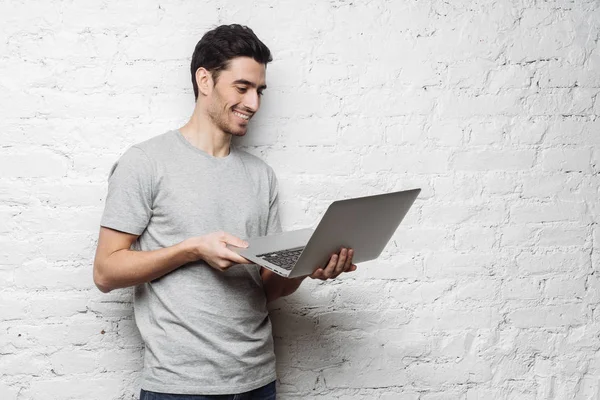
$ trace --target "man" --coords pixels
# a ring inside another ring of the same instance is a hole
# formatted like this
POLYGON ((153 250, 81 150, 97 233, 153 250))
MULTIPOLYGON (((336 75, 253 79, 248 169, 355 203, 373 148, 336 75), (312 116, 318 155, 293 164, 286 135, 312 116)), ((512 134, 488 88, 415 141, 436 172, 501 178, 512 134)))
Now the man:
MULTIPOLYGON (((293 293, 305 278, 286 279, 249 262, 227 248, 227 243, 239 247, 248 246, 240 237, 262 236, 280 231, 276 178, 271 168, 259 159, 232 146, 231 137, 245 135, 249 121, 258 110, 263 92, 266 88, 266 66, 272 59, 269 49, 246 26, 230 25, 216 28, 206 33, 197 45, 192 58, 191 69, 196 105, 190 120, 182 128, 153 138, 130 148, 112 168, 94 265, 94 281, 102 292, 135 285, 134 309, 136 322, 145 344, 141 400, 182 399, 227 398, 275 399, 275 358, 266 302, 293 293)), ((352 249, 342 249, 340 253, 332 256, 328 265, 316 270, 310 277, 325 280, 356 269, 352 262, 352 249)))

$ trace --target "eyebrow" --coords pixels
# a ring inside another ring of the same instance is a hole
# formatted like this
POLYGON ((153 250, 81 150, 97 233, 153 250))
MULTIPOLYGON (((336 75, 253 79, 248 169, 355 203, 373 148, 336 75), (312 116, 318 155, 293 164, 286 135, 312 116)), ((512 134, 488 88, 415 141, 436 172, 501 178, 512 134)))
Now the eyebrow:
MULTIPOLYGON (((235 81, 232 83, 237 84, 241 84, 249 86, 255 88, 258 86, 254 83, 244 79, 239 79, 235 81)), ((267 87, 266 83, 265 85, 261 85, 261 86, 257 88, 260 89, 265 90, 267 87)))

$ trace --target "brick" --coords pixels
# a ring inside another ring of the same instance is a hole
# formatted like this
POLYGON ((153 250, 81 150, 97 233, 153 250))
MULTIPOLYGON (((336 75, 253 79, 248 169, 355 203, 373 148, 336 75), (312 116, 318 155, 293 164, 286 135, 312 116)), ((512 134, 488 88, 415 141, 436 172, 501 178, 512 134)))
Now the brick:
POLYGON ((118 398, 125 385, 122 378, 115 376, 88 376, 84 379, 73 379, 67 376, 63 377, 48 378, 32 380, 28 392, 34 398, 42 398, 49 393, 60 393, 62 399, 69 400, 83 399, 96 400, 118 398), (90 388, 95 388, 91 392, 90 388))
MULTIPOLYGON (((107 188, 107 181, 100 183, 70 182, 63 181, 59 183, 44 183, 35 186, 38 193, 38 198, 48 205, 54 207, 61 206, 65 207, 103 207, 107 188)), ((96 208, 93 212, 98 212, 96 208)), ((98 213, 94 214, 98 217, 98 213)))
POLYGON ((524 308, 509 312, 507 319, 510 324, 520 328, 552 327, 575 326, 585 324, 588 318, 586 310, 579 305, 566 305, 562 306, 545 306, 530 308, 524 308))
POLYGON ((535 159, 535 152, 528 150, 518 150, 516 151, 484 151, 474 152, 476 151, 464 152, 455 154, 452 164, 454 170, 459 171, 490 171, 494 170, 513 171, 526 170, 532 167, 535 159))
POLYGON ((589 89, 575 88, 573 89, 555 89, 551 92, 534 94, 527 97, 525 101, 525 107, 531 115, 538 116, 544 116, 560 114, 567 115, 592 115, 593 98, 596 94, 589 89))
POLYGON ((575 278, 568 276, 570 277, 564 277, 556 276, 558 277, 549 278, 545 284, 545 296, 548 298, 568 298, 566 299, 581 298, 584 296, 586 289, 586 277, 575 278))
POLYGON ((494 302, 497 297, 497 293, 499 292, 499 282, 491 279, 475 279, 468 282, 457 284, 455 288, 451 291, 450 299, 457 301, 477 301, 483 304, 490 302, 494 302))
POLYGON ((298 174, 302 172, 306 174, 347 175, 351 175, 357 168, 357 157, 347 152, 334 152, 326 156, 318 149, 308 147, 301 147, 293 149, 272 149, 267 155, 266 160, 273 165, 273 168, 285 170, 289 173, 298 174), (309 164, 305 160, 312 160, 309 164))
POLYGON ((341 111, 341 99, 331 94, 327 94, 314 91, 308 91, 304 90, 294 93, 292 101, 290 95, 279 91, 269 89, 268 95, 263 100, 261 107, 270 110, 268 112, 281 118, 289 118, 316 117, 329 118, 341 111))
POLYGON ((470 174, 465 175, 461 174, 454 174, 450 176, 435 176, 433 179, 433 183, 435 195, 448 201, 453 200, 463 200, 476 198, 483 191, 483 186, 479 178, 470 174))
POLYGON ((431 282, 403 282, 395 283, 390 292, 391 297, 398 302, 399 306, 403 306, 416 304, 431 303, 443 297, 444 293, 449 291, 452 287, 454 283, 452 280, 445 279, 431 282))
POLYGON ((385 358, 377 361, 376 365, 367 368, 368 363, 364 361, 347 362, 338 367, 325 369, 323 375, 327 383, 327 388, 371 388, 391 386, 398 386, 407 379, 404 369, 404 365, 400 362, 385 358), (354 376, 352 380, 347 379, 348 374, 358 369, 364 372, 354 376))
POLYGON ((423 263, 422 259, 411 254, 397 254, 388 260, 376 260, 358 264, 358 269, 351 274, 356 280, 371 279, 394 280, 409 278, 415 278, 423 275, 423 263))
MULTIPOLYGON (((543 143, 548 146, 564 145, 573 146, 581 146, 598 145, 600 142, 600 135, 597 134, 600 128, 600 120, 592 118, 572 116, 554 117, 548 124, 547 132, 545 133, 543 143)), ((600 104, 597 100, 596 105, 600 104)))
POLYGON ((556 61, 551 61, 540 67, 536 74, 536 81, 540 88, 557 88, 574 87, 577 82, 580 75, 579 73, 574 73, 574 71, 580 71, 580 68, 574 68, 574 66, 570 64, 561 64, 556 61))
MULTIPOLYGON (((279 129, 279 137, 291 145, 302 146, 322 145, 325 146, 347 141, 354 143, 353 137, 346 138, 343 131, 340 132, 339 124, 335 120, 327 119, 305 119, 289 124, 283 124, 279 129)), ((365 129, 355 136, 377 137, 377 132, 372 132, 372 129, 365 129)), ((273 143, 273 137, 269 143, 273 143)), ((381 132, 378 134, 381 136, 381 132)))
POLYGON ((156 63, 145 60, 135 60, 137 61, 124 63, 117 63, 108 71, 106 81, 108 85, 121 88, 121 90, 125 90, 133 88, 137 88, 141 89, 145 86, 151 86, 155 85, 159 82, 163 81, 165 72, 162 68, 157 68, 156 63))
POLYGON ((133 307, 131 301, 125 301, 118 299, 116 300, 106 299, 105 298, 101 300, 94 300, 90 301, 88 306, 90 311, 94 313, 100 313, 106 318, 117 318, 115 319, 130 318, 133 314, 133 307))
POLYGON ((529 145, 538 144, 542 142, 542 140, 546 139, 548 130, 551 129, 551 125, 546 118, 533 118, 529 117, 525 120, 517 120, 511 128, 508 133, 509 138, 511 143, 515 143, 529 145))
POLYGON ((441 392, 432 392, 424 394, 421 399, 424 400, 448 400, 457 399, 463 397, 465 390, 459 386, 451 389, 444 390, 441 392))
POLYGON ((19 213, 14 219, 14 223, 18 224, 20 229, 27 230, 30 234, 43 233, 51 229, 56 229, 59 227, 63 230, 71 232, 88 232, 99 228, 103 205, 98 205, 93 208, 79 208, 75 210, 63 207, 31 207, 26 211, 19 213), (39 223, 43 220, 44 224, 39 223))
POLYGON ((432 139, 439 147, 452 146, 460 146, 465 139, 465 129, 459 121, 455 120, 444 120, 442 121, 433 121, 429 126, 427 132, 427 138, 432 139))
POLYGON ((540 230, 538 245, 546 247, 555 247, 574 246, 583 247, 590 238, 590 234, 589 227, 581 226, 577 226, 577 224, 561 224, 561 226, 551 227, 545 227, 540 230))
POLYGON ((476 387, 467 389, 466 400, 484 400, 489 399, 501 397, 502 389, 498 388, 488 388, 476 387))
POLYGON ((369 91, 363 94, 351 94, 345 98, 340 111, 353 116, 363 113, 363 110, 370 109, 368 116, 375 117, 413 115, 428 115, 432 111, 435 99, 438 95, 420 88, 412 88, 404 91, 401 96, 397 90, 389 90, 369 91))
POLYGON ((448 67, 448 73, 447 84, 451 87, 460 89, 473 88, 483 88, 490 69, 494 66, 493 62, 485 60, 478 60, 478 62, 473 62, 470 59, 469 61, 454 63, 448 67))
MULTIPOLYGON (((384 128, 385 138, 385 143, 392 145, 418 145, 422 144, 426 137, 426 132, 425 119, 421 116, 397 116, 386 118, 382 123, 384 128)), ((373 120, 380 120, 378 117, 373 120)))
POLYGON ((0 303, 0 315, 2 315, 2 321, 19 320, 25 318, 28 312, 29 308, 29 303, 26 298, 24 298, 22 294, 16 294, 13 292, 0 292, 0 299, 2 300, 0 303))
MULTIPOLYGON (((379 145, 383 143, 386 128, 382 122, 376 118, 364 118, 356 117, 344 122, 338 126, 335 122, 331 121, 327 123, 330 126, 321 133, 326 135, 329 144, 333 144, 337 142, 346 143, 351 143, 358 146, 379 145), (332 133, 336 131, 340 131, 337 136, 332 133)), ((314 121, 307 121, 303 129, 309 132, 315 131, 314 121)), ((405 133, 402 127, 398 128, 401 132, 396 132, 391 136, 396 137, 398 133, 402 135, 405 133)), ((298 135, 302 135, 301 131, 296 130, 298 135)))
POLYGON ((497 311, 491 308, 485 308, 469 310, 459 309, 461 310, 437 308, 432 308, 416 310, 413 319, 408 326, 417 331, 441 330, 446 331, 472 329, 488 329, 498 322, 499 317, 497 311))
POLYGON ((488 251, 494 246, 497 241, 496 232, 495 228, 463 226, 465 227, 457 229, 455 233, 455 248, 462 251, 467 250, 471 250, 488 251))
POLYGON ((49 358, 50 363, 54 372, 59 375, 69 375, 87 373, 93 372, 96 368, 98 363, 97 359, 98 355, 92 351, 87 351, 80 349, 71 350, 69 349, 62 349, 52 354, 49 358))
POLYGON ((21 153, 4 154, 0 155, 0 170, 3 171, 3 177, 26 178, 39 178, 60 177, 65 176, 69 167, 69 162, 65 156, 48 151, 42 151, 33 149, 28 152, 21 150, 21 153))
POLYGON ((17 385, 12 386, 5 383, 0 383, 0 397, 5 400, 17 400, 18 393, 18 389, 17 385))
POLYGON ((471 220, 474 214, 473 211, 474 207, 470 206, 466 206, 462 203, 445 204, 438 201, 434 204, 431 202, 426 203, 423 207, 422 215, 425 220, 430 221, 435 221, 436 224, 444 225, 453 224, 463 224, 471 220))
POLYGON ((449 153, 445 151, 437 151, 433 152, 427 151, 418 151, 401 148, 394 148, 387 150, 367 153, 363 158, 361 170, 365 173, 374 173, 387 170, 399 173, 404 173, 408 172, 412 173, 427 174, 444 173, 448 171, 448 163, 449 153))
POLYGON ((469 359, 466 359, 458 363, 441 363, 425 362, 415 363, 408 367, 408 372, 409 378, 419 385, 432 386, 439 386, 445 384, 465 384, 468 382, 484 382, 491 379, 491 366, 482 361, 478 361, 469 359))
MULTIPOLYGON (((76 346, 93 346, 98 349, 103 340, 110 340, 106 338, 110 335, 110 324, 106 322, 106 317, 102 320, 98 320, 92 313, 80 313, 70 318, 71 323, 66 331, 57 332, 55 326, 50 326, 55 335, 64 335, 63 343, 66 342, 76 346)), ((132 343, 139 342, 140 338, 138 331, 125 339, 132 343)), ((38 335, 38 340, 42 339, 38 335)), ((124 323, 128 321, 120 321, 124 323)))
POLYGON ((467 143, 472 146, 497 145, 503 143, 508 129, 508 122, 501 120, 494 120, 490 121, 479 121, 470 123, 467 129, 469 139, 467 143))
POLYGON ((539 279, 531 278, 516 278, 512 279, 508 279, 503 282, 501 292, 502 294, 502 298, 509 300, 534 300, 540 298, 541 286, 539 279))
POLYGON ((396 241, 399 247, 403 249, 420 251, 427 250, 443 249, 444 247, 448 247, 448 244, 444 245, 444 243, 447 243, 447 238, 449 234, 447 230, 436 228, 413 228, 409 229, 400 229, 393 235, 392 240, 396 241))
POLYGON ((11 375, 19 375, 40 376, 48 369, 49 365, 46 355, 35 351, 24 351, 17 354, 3 354, 0 360, 0 370, 8 372, 9 370, 11 375))
POLYGON ((531 251, 523 252, 516 258, 516 263, 519 270, 525 274, 543 274, 559 272, 572 272, 588 270, 591 266, 591 261, 589 257, 589 252, 579 250, 570 252, 560 251, 554 252, 550 251, 542 252, 535 252, 531 251))
POLYGON ((565 202, 557 201, 555 202, 547 202, 543 203, 535 202, 520 202, 512 205, 510 210, 511 222, 516 223, 542 223, 567 221, 574 222, 584 222, 589 220, 585 203, 579 202, 565 202))
POLYGON ((14 271, 14 282, 17 287, 31 290, 48 289, 64 290, 71 289, 84 289, 89 288, 93 285, 91 264, 85 267, 78 267, 53 265, 40 258, 38 258, 25 263, 14 271), (30 279, 33 275, 37 279, 30 279))
POLYGON ((87 311, 87 296, 78 292, 70 292, 69 294, 61 293, 54 293, 36 292, 29 300, 31 307, 27 317, 38 319, 51 318, 61 318, 76 315, 87 311))
POLYGON ((31 258, 44 255, 48 261, 52 262, 61 261, 81 260, 89 266, 93 261, 93 255, 98 233, 96 228, 92 231, 67 233, 42 233, 34 236, 32 240, 35 244, 33 251, 30 248, 31 258))
POLYGON ((498 95, 491 95, 487 94, 481 95, 474 95, 465 91, 456 91, 443 94, 439 100, 441 117, 463 118, 482 117, 494 115, 512 116, 517 115, 520 111, 518 93, 504 92, 498 95))
POLYGON ((488 275, 497 259, 497 256, 492 253, 458 252, 443 251, 437 251, 425 258, 425 277, 433 277, 478 276, 484 275, 488 275))
POLYGON ((121 349, 109 352, 104 352, 99 356, 98 361, 99 368, 103 372, 109 372, 122 373, 122 371, 128 371, 137 372, 143 363, 143 350, 137 349, 121 349))
POLYGON ((332 329, 336 331, 358 331, 366 333, 374 333, 387 328, 397 329, 398 327, 407 323, 409 319, 407 310, 396 310, 383 313, 377 313, 370 311, 348 311, 350 312, 337 311, 324 313, 319 315, 318 320, 319 329, 327 330, 332 329))
POLYGON ((580 174, 572 173, 566 174, 546 173, 526 176, 522 180, 522 192, 524 198, 539 199, 552 199, 556 198, 561 200, 570 201, 576 200, 580 198, 578 191, 584 177, 580 174))
POLYGON ((511 65, 507 65, 490 71, 488 80, 490 91, 497 92, 506 89, 525 89, 529 86, 533 77, 532 69, 526 66, 513 64, 511 65))
POLYGON ((542 169, 546 171, 575 172, 591 172, 591 148, 584 148, 568 149, 560 148, 558 149, 550 149, 543 151, 541 156, 542 160, 542 169))

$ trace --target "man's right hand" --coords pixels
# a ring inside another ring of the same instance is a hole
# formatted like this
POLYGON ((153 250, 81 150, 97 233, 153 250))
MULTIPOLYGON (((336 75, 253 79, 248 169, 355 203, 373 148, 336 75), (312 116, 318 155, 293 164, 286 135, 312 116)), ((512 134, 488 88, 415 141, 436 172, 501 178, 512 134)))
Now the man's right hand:
POLYGON ((240 239, 223 232, 213 233, 204 236, 191 238, 172 246, 150 251, 141 251, 131 250, 132 244, 138 239, 138 235, 130 234, 101 226, 94 264, 94 281, 99 289, 103 292, 108 292, 114 289, 133 286, 157 279, 187 263, 193 262, 201 259, 217 270, 224 271, 233 265, 250 262, 227 248, 227 244, 242 247, 247 247, 247 243, 240 239))
POLYGON ((248 243, 239 238, 225 232, 215 232, 206 235, 187 239, 182 242, 182 245, 186 247, 190 253, 194 261, 201 259, 208 263, 211 267, 220 271, 224 271, 236 264, 250 264, 251 262, 231 250, 227 248, 228 244, 238 247, 248 248, 248 243))

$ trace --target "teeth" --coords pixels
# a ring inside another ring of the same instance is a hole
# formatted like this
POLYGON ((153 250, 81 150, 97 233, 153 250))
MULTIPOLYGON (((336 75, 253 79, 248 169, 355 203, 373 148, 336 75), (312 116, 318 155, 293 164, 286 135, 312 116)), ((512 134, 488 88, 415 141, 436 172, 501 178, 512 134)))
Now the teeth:
POLYGON ((243 119, 248 120, 250 117, 247 115, 242 114, 238 112, 234 111, 233 113, 243 119))

